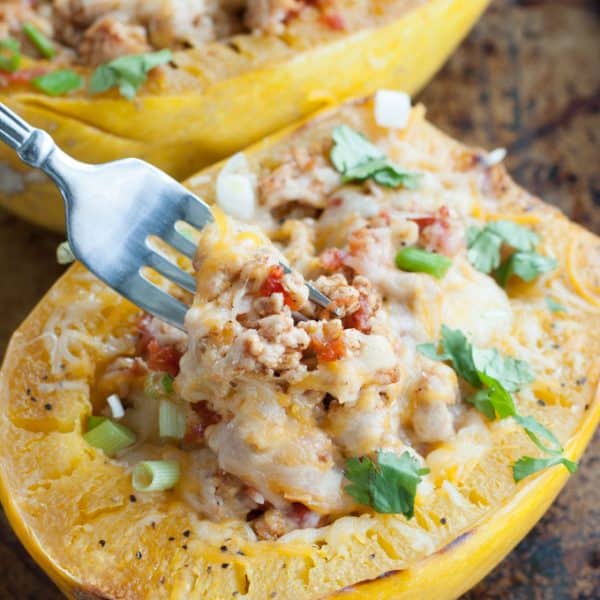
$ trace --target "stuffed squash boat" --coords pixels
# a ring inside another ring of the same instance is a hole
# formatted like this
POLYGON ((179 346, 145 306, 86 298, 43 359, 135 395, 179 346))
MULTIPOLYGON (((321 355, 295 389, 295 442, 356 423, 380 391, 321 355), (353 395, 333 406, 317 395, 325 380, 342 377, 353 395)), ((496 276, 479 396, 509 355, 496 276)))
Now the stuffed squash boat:
MULTIPOLYGON (((463 37, 487 5, 487 0, 381 0, 377 2, 350 0, 170 0, 114 2, 109 0, 44 0, 36 2, 13 0, 0 4, 0 100, 32 123, 51 132, 57 142, 79 160, 96 163, 134 155, 152 162, 179 180, 325 105, 392 85, 414 92, 426 82, 463 37)), ((62 202, 51 181, 25 168, 6 149, 0 149, 0 204, 30 220, 59 230, 63 228, 62 202)))
POLYGON ((407 95, 385 91, 299 125, 193 177, 188 186, 214 206, 215 221, 202 232, 180 229, 199 244, 192 268, 198 279, 195 299, 171 289, 189 308, 185 334, 141 312, 76 265, 60 279, 11 340, 0 380, 0 479, 4 508, 27 549, 68 595, 75 598, 454 598, 479 580, 520 540, 545 511, 575 466, 599 419, 600 241, 512 183, 499 163, 503 155, 465 148, 426 123, 422 106, 411 109, 407 95), (326 310, 308 302, 307 280, 332 299, 326 310))

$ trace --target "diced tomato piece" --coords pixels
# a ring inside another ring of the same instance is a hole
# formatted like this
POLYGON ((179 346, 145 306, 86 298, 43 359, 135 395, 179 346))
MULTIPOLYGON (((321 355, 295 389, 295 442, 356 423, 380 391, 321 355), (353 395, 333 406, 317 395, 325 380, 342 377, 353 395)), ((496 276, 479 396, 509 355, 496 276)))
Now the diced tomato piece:
POLYGON ((210 408, 209 404, 205 401, 201 401, 191 405, 192 409, 195 414, 196 418, 188 419, 188 426, 185 435, 185 442, 189 444, 201 444, 204 440, 204 435, 206 428, 221 421, 221 416, 210 408))
POLYGON ((432 216, 428 216, 426 217, 420 217, 410 218, 409 220, 413 221, 418 225, 419 229, 419 231, 421 231, 426 227, 436 222, 436 217, 432 216))
POLYGON ((275 293, 281 293, 284 298, 284 303, 293 310, 297 308, 296 304, 288 291, 283 285, 282 280, 285 273, 283 267, 280 265, 274 265, 270 267, 269 272, 259 291, 260 296, 269 296, 275 293))
POLYGON ((346 349, 344 340, 342 336, 333 339, 324 341, 314 336, 311 341, 311 347, 314 351, 319 361, 326 362, 332 362, 340 359, 344 357, 346 353, 346 349))
POLYGON ((149 369, 157 371, 163 371, 174 377, 179 373, 179 362, 183 354, 173 346, 161 346, 156 339, 151 339, 147 346, 147 355, 146 359, 149 369))
POLYGON ((344 20, 342 16, 338 13, 327 12, 323 16, 323 21, 333 30, 339 31, 343 31, 347 28, 344 20))
POLYGON ((21 69, 11 73, 2 72, 2 78, 6 83, 8 85, 27 85, 36 77, 43 75, 49 72, 49 69, 44 67, 34 67, 36 68, 25 69, 21 69))
POLYGON ((435 214, 422 217, 417 217, 408 219, 417 223, 420 232, 427 227, 437 223, 438 224, 445 228, 449 228, 449 217, 450 217, 448 208, 445 206, 441 206, 435 214))
POLYGON ((369 323, 371 315, 371 312, 368 300, 362 293, 359 299, 359 308, 354 312, 344 317, 343 322, 344 327, 347 328, 356 329, 364 333, 369 333, 371 329, 369 323))
POLYGON ((193 410, 195 414, 199 416, 201 421, 206 428, 210 425, 216 424, 221 421, 221 417, 218 413, 211 409, 209 404, 205 401, 199 401, 191 405, 193 410))
POLYGON ((348 253, 338 248, 330 248, 325 250, 324 250, 320 256, 320 261, 323 267, 328 270, 333 271, 339 270, 344 266, 344 262, 348 253))

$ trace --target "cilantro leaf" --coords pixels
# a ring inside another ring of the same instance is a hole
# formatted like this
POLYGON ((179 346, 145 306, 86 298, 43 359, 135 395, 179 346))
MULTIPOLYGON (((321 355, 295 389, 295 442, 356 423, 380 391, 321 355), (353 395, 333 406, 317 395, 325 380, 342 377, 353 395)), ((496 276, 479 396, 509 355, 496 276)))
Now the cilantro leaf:
POLYGON ((467 234, 468 259, 475 268, 487 274, 494 272, 499 283, 504 287, 512 274, 516 275, 527 281, 531 281, 540 274, 553 269, 556 265, 556 261, 550 257, 543 256, 534 251, 535 246, 540 240, 539 234, 510 221, 496 221, 487 224, 484 228, 470 227, 467 234), (514 253, 501 263, 501 253, 502 243, 515 249, 514 253))
POLYGON ((565 312, 566 312, 566 307, 561 304, 552 298, 546 295, 545 300, 546 304, 548 308, 552 313, 565 312))
POLYGON ((333 130, 332 137, 334 144, 330 154, 331 161, 337 170, 341 173, 354 169, 365 163, 380 159, 385 160, 385 154, 377 147, 367 140, 365 136, 346 125, 340 125, 333 130))
POLYGON ((517 415, 515 417, 516 422, 522 426, 529 437, 536 445, 539 448, 543 451, 550 454, 560 454, 564 451, 560 442, 553 433, 540 423, 533 417, 517 415), (544 439, 552 445, 547 445, 541 440, 544 439))
POLYGON ((351 458, 347 460, 344 475, 352 483, 345 487, 345 491, 359 503, 371 506, 376 512, 394 514, 401 513, 409 519, 414 515, 414 504, 417 485, 421 480, 421 476, 429 472, 428 469, 419 468, 418 463, 407 451, 399 456, 390 452, 378 451, 375 463, 369 457, 351 458))
POLYGON ((443 361, 450 360, 450 355, 443 353, 438 353, 435 343, 423 343, 417 345, 417 351, 424 356, 432 360, 437 361, 443 361))
POLYGON ((413 173, 404 171, 394 164, 389 162, 373 173, 372 177, 377 184, 392 188, 404 187, 402 188, 413 190, 418 188, 420 183, 421 175, 417 173, 413 173))
POLYGON ((486 378, 491 378, 500 386, 509 392, 516 391, 525 385, 532 382, 535 378, 533 371, 527 362, 508 356, 503 355, 495 348, 490 349, 474 347, 468 340, 463 332, 459 330, 453 330, 442 324, 441 339, 440 344, 442 351, 438 352, 434 344, 419 344, 416 349, 423 355, 432 360, 443 361, 450 361, 454 369, 459 376, 476 388, 481 388, 487 385, 486 378), (481 373, 487 377, 482 378, 481 373))
POLYGON ((485 229, 490 232, 498 236, 502 241, 516 250, 527 251, 531 251, 540 240, 540 236, 533 231, 508 220, 501 220, 492 222, 486 225, 485 229))
POLYGON ((138 90, 147 80, 147 74, 156 67, 169 62, 173 56, 171 50, 166 49, 155 52, 135 55, 123 56, 98 67, 91 77, 89 90, 93 93, 100 93, 117 86, 122 96, 130 100, 135 96, 138 90))
POLYGON ((550 467, 561 464, 565 466, 570 473, 575 473, 577 469, 577 464, 560 454, 544 458, 535 458, 527 456, 521 457, 513 466, 513 479, 517 482, 537 472, 550 467))
POLYGON ((391 162, 382 151, 373 144, 362 134, 345 125, 340 125, 333 130, 332 137, 334 145, 329 155, 334 166, 342 175, 342 182, 357 181, 363 181, 370 178, 381 185, 394 188, 402 186, 408 189, 414 189, 418 186, 420 175, 407 172, 391 162))
POLYGON ((517 251, 502 263, 496 272, 496 277, 501 286, 505 287, 509 279, 513 274, 525 281, 531 281, 541 274, 553 270, 557 265, 557 261, 551 257, 541 255, 535 252, 531 252, 517 251))
POLYGON ((512 392, 519 390, 525 385, 534 381, 535 377, 531 368, 527 362, 508 356, 504 356, 496 349, 486 349, 474 347, 472 351, 473 361, 478 371, 482 372, 498 381, 507 391, 512 392))
POLYGON ((486 387, 475 394, 472 398, 467 400, 475 405, 476 408, 493 421, 496 417, 500 419, 516 415, 516 410, 512 396, 499 381, 483 372, 477 371, 478 375, 481 381, 486 387))
POLYGON ((441 344, 445 354, 449 356, 453 367, 457 374, 474 387, 482 387, 473 358, 473 346, 467 339, 463 332, 459 330, 453 330, 442 324, 441 339, 441 344))
POLYGON ((468 229, 467 236, 468 253, 467 254, 469 261, 476 269, 484 273, 488 274, 500 266, 500 251, 502 243, 502 239, 496 234, 490 231, 486 228, 480 229, 473 227, 468 229))

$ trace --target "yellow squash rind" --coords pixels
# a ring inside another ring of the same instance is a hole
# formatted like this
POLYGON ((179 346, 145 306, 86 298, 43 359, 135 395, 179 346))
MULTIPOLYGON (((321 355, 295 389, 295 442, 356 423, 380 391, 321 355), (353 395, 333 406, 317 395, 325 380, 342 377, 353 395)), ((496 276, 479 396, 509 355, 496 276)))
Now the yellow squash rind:
MULTIPOLYGON (((80 160, 95 163, 132 156, 146 159, 181 181, 198 170, 323 107, 389 87, 415 93, 427 82, 466 34, 490 0, 429 0, 408 5, 407 13, 381 28, 340 36, 321 44, 284 53, 281 59, 252 67, 252 56, 246 71, 213 75, 201 89, 174 94, 162 89, 158 94, 146 93, 131 103, 114 95, 92 97, 52 98, 38 94, 19 92, 0 96, 0 100, 36 126, 48 130, 62 148, 80 160)), ((53 183, 42 175, 29 171, 7 147, 0 147, 0 180, 0 205, 33 222, 60 231, 64 228, 62 202, 53 183)))

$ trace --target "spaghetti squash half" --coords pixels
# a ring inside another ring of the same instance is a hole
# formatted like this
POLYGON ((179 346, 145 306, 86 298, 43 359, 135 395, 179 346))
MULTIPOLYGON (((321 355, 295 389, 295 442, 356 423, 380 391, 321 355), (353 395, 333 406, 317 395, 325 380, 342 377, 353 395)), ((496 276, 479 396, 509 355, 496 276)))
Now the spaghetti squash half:
MULTIPOLYGON (((115 2, 104 0, 46 0, 35 2, 11 0, 0 5, 0 100, 34 125, 51 132, 59 145, 79 160, 96 163, 132 156, 149 160, 179 180, 322 107, 387 86, 396 86, 414 93, 425 84, 476 21, 489 0, 317 0, 172 0, 115 2)), ((0 204, 31 221, 58 230, 63 230, 62 200, 50 180, 23 166, 9 149, 0 147, 0 204)))
POLYGON ((184 333, 145 315, 77 265, 60 279, 12 338, 0 379, 0 481, 4 508, 26 548, 71 598, 454 598, 478 581, 520 540, 546 510, 576 464, 599 419, 600 241, 512 183, 499 163, 502 153, 467 149, 425 122, 423 107, 410 108, 405 95, 385 90, 366 100, 350 103, 268 139, 187 181, 190 188, 215 207, 215 222, 202 231, 180 230, 199 245, 193 266, 198 283, 194 300, 152 274, 153 280, 190 304, 184 333), (308 301, 307 280, 330 297, 331 305, 323 310, 308 301))

